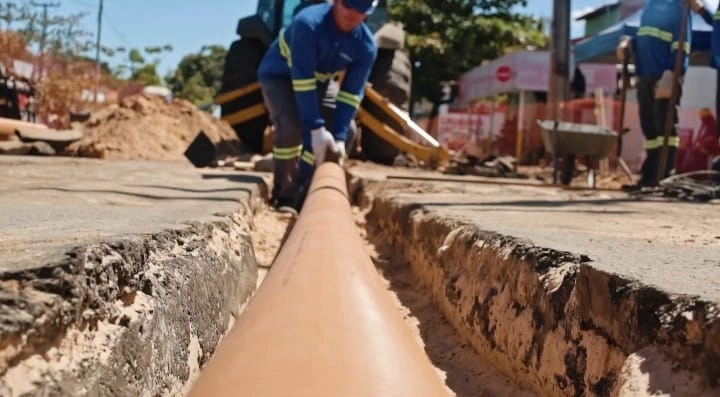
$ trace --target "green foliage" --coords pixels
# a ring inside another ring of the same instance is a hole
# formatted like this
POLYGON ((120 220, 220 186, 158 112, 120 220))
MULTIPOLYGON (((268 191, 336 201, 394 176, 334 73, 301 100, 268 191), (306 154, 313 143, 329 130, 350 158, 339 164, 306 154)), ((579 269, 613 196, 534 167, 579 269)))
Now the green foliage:
POLYGON ((130 77, 130 80, 138 82, 145 86, 158 85, 163 85, 163 81, 159 76, 155 64, 145 64, 133 72, 130 77))
POLYGON ((223 46, 215 45, 203 46, 199 52, 185 55, 174 72, 165 78, 173 91, 175 97, 186 99, 197 105, 203 105, 212 102, 214 95, 219 91, 221 83, 226 50, 223 46))
POLYGON ((144 58, 141 53, 139 49, 134 48, 129 51, 128 55, 128 59, 131 63, 135 64, 136 63, 141 64, 145 62, 145 58, 144 58))
POLYGON ((441 96, 441 88, 438 82, 458 79, 459 75, 487 60, 491 60, 514 49, 545 46, 548 38, 543 34, 541 22, 529 16, 519 14, 513 11, 516 6, 526 6, 526 0, 409 0, 390 3, 390 11, 392 19, 403 23, 407 33, 407 44, 415 65, 413 77, 413 92, 416 99, 425 98, 437 103, 441 96))
POLYGON ((127 78, 131 81, 137 81, 147 85, 146 83, 152 81, 151 85, 162 84, 162 80, 157 73, 157 67, 160 62, 160 58, 156 58, 149 62, 146 56, 153 55, 158 55, 172 50, 172 46, 168 45, 162 46, 149 46, 142 49, 136 48, 132 48, 128 49, 124 47, 110 48, 101 48, 101 50, 107 57, 115 57, 121 54, 126 54, 121 63, 117 64, 112 73, 116 78, 127 78), (129 77, 126 75, 129 71, 129 77))

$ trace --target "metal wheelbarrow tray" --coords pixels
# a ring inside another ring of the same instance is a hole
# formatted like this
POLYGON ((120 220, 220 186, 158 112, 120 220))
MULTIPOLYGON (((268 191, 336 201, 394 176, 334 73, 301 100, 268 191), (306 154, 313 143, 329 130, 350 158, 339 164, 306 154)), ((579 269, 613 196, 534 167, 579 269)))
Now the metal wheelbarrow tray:
POLYGON ((580 156, 589 156, 597 159, 601 159, 607 156, 611 151, 617 142, 618 138, 618 133, 610 129, 590 124, 585 124, 565 122, 557 122, 553 120, 538 120, 537 123, 542 129, 542 136, 545 150, 555 155, 574 154, 580 156))
POLYGON ((616 145, 619 136, 617 132, 610 129, 590 124, 585 124, 566 122, 558 122, 554 120, 536 120, 541 129, 545 150, 553 155, 554 163, 553 183, 560 181, 564 184, 570 184, 575 171, 575 156, 585 157, 588 168, 588 185, 594 189, 596 182, 596 171, 599 160, 608 156, 616 145))

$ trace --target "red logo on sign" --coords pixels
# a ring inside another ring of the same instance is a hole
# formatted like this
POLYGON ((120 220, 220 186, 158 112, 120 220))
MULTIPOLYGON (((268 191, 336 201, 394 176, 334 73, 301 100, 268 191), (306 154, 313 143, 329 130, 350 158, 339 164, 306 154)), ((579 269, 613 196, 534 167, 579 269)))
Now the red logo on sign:
POLYGON ((499 67, 496 70, 496 78, 501 82, 505 82, 509 81, 512 77, 513 76, 513 72, 511 68, 508 66, 504 65, 499 67))

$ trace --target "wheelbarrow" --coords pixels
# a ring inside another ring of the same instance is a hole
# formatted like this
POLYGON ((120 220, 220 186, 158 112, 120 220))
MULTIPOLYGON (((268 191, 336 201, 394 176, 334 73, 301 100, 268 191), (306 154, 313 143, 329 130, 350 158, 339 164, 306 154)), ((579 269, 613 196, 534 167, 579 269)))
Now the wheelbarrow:
POLYGON ((560 182, 568 186, 574 176, 575 168, 575 156, 584 157, 588 170, 588 187, 596 188, 596 180, 599 161, 605 158, 610 154, 617 143, 619 134, 611 129, 590 124, 585 124, 565 122, 560 122, 553 120, 536 120, 541 129, 545 150, 553 155, 553 184, 560 182))

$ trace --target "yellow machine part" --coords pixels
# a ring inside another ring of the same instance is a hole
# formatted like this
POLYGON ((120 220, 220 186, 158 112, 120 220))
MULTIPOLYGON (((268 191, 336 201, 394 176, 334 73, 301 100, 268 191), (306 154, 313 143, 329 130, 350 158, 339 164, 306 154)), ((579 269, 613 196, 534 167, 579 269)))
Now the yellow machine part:
MULTIPOLYGON (((435 142, 433 146, 422 145, 404 136, 403 131, 397 131, 361 107, 358 110, 357 117, 360 122, 381 138, 401 151, 412 155, 419 160, 435 165, 447 163, 449 156, 447 150, 435 142)), ((420 129, 418 125, 409 126, 409 118, 369 85, 365 89, 365 96, 386 114, 400 125, 407 131, 420 129)), ((259 103, 225 116, 221 119, 232 125, 240 124, 268 113, 264 103, 259 103)), ((260 84, 256 82, 244 87, 218 95, 213 102, 219 106, 254 92, 260 89, 260 84)), ((265 133, 263 149, 271 150, 273 135, 271 129, 267 129, 265 133)), ((421 135, 429 136, 426 132, 420 131, 421 135)))

